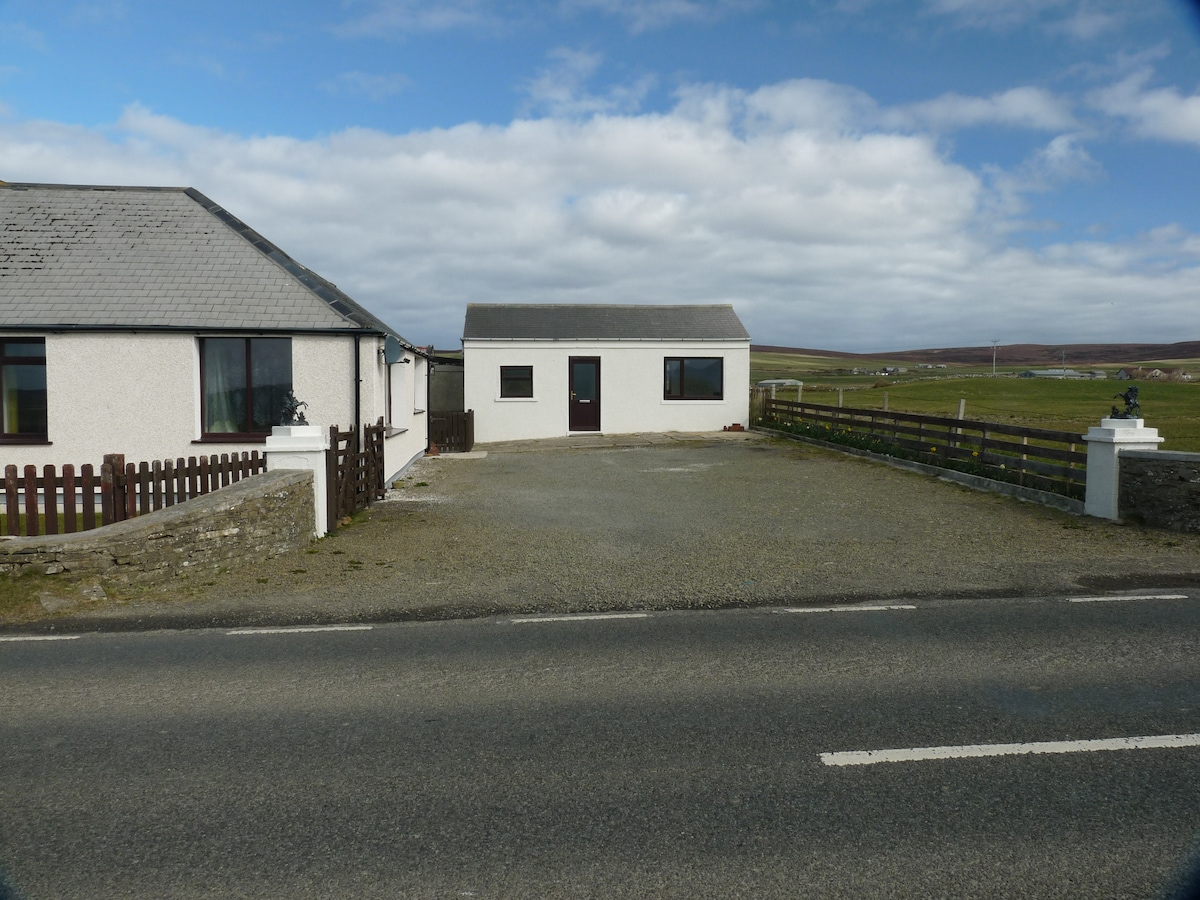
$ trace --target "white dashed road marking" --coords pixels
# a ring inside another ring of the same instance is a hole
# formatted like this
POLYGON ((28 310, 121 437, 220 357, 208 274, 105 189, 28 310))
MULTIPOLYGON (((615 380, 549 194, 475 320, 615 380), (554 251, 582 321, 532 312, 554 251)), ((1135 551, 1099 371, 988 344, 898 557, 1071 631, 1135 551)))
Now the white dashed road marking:
POLYGON ((784 608, 779 611, 786 613, 816 613, 839 612, 881 611, 900 610, 912 610, 918 608, 914 605, 889 605, 841 607, 784 608))
POLYGON ((851 766, 893 762, 922 761, 958 758, 1019 755, 1057 754, 1119 750, 1177 748, 1200 746, 1200 734, 1194 733, 1107 739, 929 747, 919 748, 829 752, 820 754, 821 761, 828 766, 851 766))
POLYGON ((614 613, 610 614, 578 615, 545 616, 513 619, 509 620, 512 624, 520 624, 556 622, 593 621, 599 620, 648 618, 650 613, 614 613))
POLYGON ((45 641, 63 641, 80 639, 81 635, 73 635, 39 636, 31 635, 29 636, 6 636, 0 637, 0 642, 22 642, 45 641))
POLYGON ((1189 599, 1188 595, 1182 594, 1140 594, 1138 595, 1117 595, 1067 598, 1070 603, 1105 602, 1131 600, 1170 600, 1189 599))
POLYGON ((265 635, 288 634, 297 634, 325 632, 365 631, 372 630, 373 626, 369 625, 333 625, 331 626, 304 626, 280 628, 252 628, 238 629, 227 632, 227 635, 265 635))

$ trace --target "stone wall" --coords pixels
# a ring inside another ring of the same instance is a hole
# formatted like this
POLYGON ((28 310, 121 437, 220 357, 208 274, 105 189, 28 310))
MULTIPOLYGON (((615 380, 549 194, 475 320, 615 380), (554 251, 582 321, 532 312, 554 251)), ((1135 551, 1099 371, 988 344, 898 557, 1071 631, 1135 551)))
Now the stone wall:
POLYGON ((1119 494, 1118 505, 1120 518, 1125 521, 1179 531, 1200 533, 1200 454, 1163 451, 1128 450, 1119 453, 1119 494))
POLYGON ((17 574, 33 571, 70 578, 99 577, 110 582, 152 584, 194 572, 208 572, 274 555, 312 541, 315 512, 311 471, 278 470, 248 478, 212 493, 166 509, 90 531, 68 535, 0 538, 0 573, 17 574))

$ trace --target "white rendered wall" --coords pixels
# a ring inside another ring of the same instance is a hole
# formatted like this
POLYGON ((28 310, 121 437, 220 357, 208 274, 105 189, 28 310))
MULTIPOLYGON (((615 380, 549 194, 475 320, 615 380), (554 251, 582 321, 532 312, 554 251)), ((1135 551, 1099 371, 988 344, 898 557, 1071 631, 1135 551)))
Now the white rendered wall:
MULTIPOLYGON (((201 431, 199 345, 195 334, 66 333, 45 335, 49 444, 0 444, 0 472, 4 465, 99 465, 106 453, 124 453, 127 462, 263 450, 263 442, 198 442, 201 431)), ((354 423, 354 337, 346 335, 296 335, 292 337, 293 391, 308 406, 304 411, 308 422, 328 428, 332 423, 347 429, 354 423)), ((378 354, 383 339, 363 336, 360 340, 362 421, 373 423, 385 412, 384 376, 387 368, 378 354)), ((426 448, 425 416, 411 417, 407 431, 386 441, 388 464, 401 457, 406 462, 426 448)), ((419 388, 410 378, 408 387, 411 416, 412 393, 419 388)), ((399 368, 424 370, 414 363, 399 368)))
POLYGON ((464 341, 464 388, 466 408, 475 410, 475 434, 477 442, 485 442, 565 436, 568 432, 569 357, 598 357, 600 361, 601 432, 613 434, 645 432, 693 432, 718 430, 733 423, 749 426, 749 344, 745 342, 694 342, 682 343, 538 341, 517 342, 464 341), (720 357, 724 359, 724 398, 718 401, 670 400, 663 399, 665 357, 720 357), (533 399, 499 398, 499 374, 501 365, 529 365, 533 367, 533 399))
POLYGON ((380 379, 381 386, 386 376, 392 379, 392 404, 390 425, 385 443, 385 477, 393 479, 414 459, 423 455, 428 445, 428 416, 426 412, 428 385, 428 360, 412 353, 405 353, 403 358, 408 362, 385 366, 380 379))

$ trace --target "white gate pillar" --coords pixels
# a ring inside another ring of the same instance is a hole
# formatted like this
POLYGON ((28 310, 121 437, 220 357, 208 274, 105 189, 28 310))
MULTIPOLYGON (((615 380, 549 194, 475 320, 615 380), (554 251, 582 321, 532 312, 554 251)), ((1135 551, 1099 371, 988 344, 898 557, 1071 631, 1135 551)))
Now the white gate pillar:
POLYGON ((268 472, 278 469, 313 471, 314 506, 315 510, 314 536, 319 538, 326 534, 328 504, 326 454, 329 447, 329 436, 325 429, 316 425, 273 426, 272 433, 264 442, 268 472))
POLYGON ((1088 445, 1085 508, 1086 515, 1115 520, 1119 519, 1118 497, 1119 489, 1119 455, 1122 450, 1155 450, 1165 439, 1158 436, 1157 429, 1144 427, 1144 419, 1125 419, 1103 418, 1099 427, 1091 427, 1084 438, 1088 445))

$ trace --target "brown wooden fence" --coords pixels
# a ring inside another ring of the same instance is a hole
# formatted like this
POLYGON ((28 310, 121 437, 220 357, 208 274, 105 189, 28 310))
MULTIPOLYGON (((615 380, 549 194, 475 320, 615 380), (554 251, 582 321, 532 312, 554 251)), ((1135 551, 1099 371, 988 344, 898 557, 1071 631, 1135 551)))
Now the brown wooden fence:
POLYGON ((799 432, 866 449, 875 441, 885 453, 890 448, 900 449, 895 455, 1079 499, 1085 497, 1087 448, 1079 433, 979 421, 875 410, 848 408, 770 398, 765 391, 756 390, 752 400, 751 422, 769 427, 796 427, 799 432))
POLYGON ((330 448, 327 454, 327 531, 335 531, 341 519, 366 508, 383 497, 386 487, 384 465, 384 438, 386 430, 382 416, 375 425, 363 425, 361 437, 357 429, 340 431, 337 426, 330 426, 330 448))
POLYGON ((442 452, 469 452, 474 446, 474 414, 472 409, 465 411, 431 411, 429 415, 430 441, 442 452))
POLYGON ((12 536, 69 533, 87 530, 137 516, 197 497, 266 470, 265 458, 257 451, 236 453, 127 464, 121 454, 106 455, 98 473, 93 465, 64 465, 60 473, 55 466, 44 466, 40 474, 36 466, 6 465, 4 476, 4 533, 12 536))

